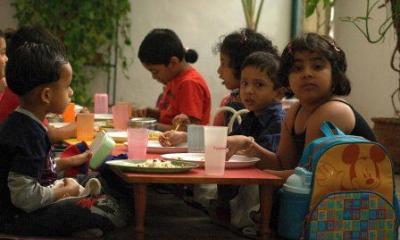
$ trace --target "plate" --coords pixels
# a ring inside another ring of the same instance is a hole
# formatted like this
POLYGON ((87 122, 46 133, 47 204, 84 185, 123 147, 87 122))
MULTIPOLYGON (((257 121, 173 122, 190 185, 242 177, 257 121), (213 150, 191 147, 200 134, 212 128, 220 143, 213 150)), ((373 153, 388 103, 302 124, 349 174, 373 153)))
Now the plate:
MULTIPOLYGON (((187 152, 187 145, 186 143, 178 145, 179 146, 169 147, 162 147, 158 140, 157 141, 153 140, 149 140, 148 143, 147 148, 147 152, 150 153, 180 153, 187 152)), ((124 145, 128 146, 128 142, 124 142, 124 145)))
POLYGON ((113 119, 112 114, 104 113, 95 113, 94 116, 95 120, 99 120, 102 121, 107 120, 111 120, 113 119))
POLYGON ((148 143, 147 148, 147 152, 152 153, 180 153, 187 152, 187 145, 186 143, 171 147, 162 147, 158 140, 157 141, 153 140, 149 140, 148 143))
POLYGON ((65 122, 50 122, 49 125, 55 128, 60 128, 65 126, 71 123, 65 122))
POLYGON ((107 131, 106 134, 112 138, 113 138, 114 141, 120 143, 126 142, 128 137, 127 131, 107 131))
POLYGON ((123 171, 138 172, 147 173, 178 173, 190 171, 192 169, 198 167, 197 163, 182 161, 164 161, 174 166, 168 168, 164 167, 143 167, 142 164, 150 160, 131 160, 127 159, 129 160, 117 160, 107 161, 106 164, 116 167, 122 170, 123 171))
MULTIPOLYGON (((204 161, 205 157, 204 153, 172 153, 168 154, 164 154, 160 157, 166 160, 182 160, 180 161, 199 163, 199 166, 203 167, 204 165, 204 161)), ((228 160, 230 161, 226 161, 225 166, 227 168, 243 168, 252 166, 261 159, 254 157, 249 157, 241 155, 234 155, 228 160)))

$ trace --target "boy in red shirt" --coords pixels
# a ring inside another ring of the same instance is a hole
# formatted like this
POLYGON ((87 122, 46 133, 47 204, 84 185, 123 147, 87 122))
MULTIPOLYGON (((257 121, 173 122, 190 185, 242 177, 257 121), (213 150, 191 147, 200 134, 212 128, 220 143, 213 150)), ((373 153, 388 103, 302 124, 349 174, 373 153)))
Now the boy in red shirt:
POLYGON ((158 109, 146 108, 135 111, 136 116, 154 117, 159 120, 158 129, 163 131, 172 129, 172 119, 179 114, 186 114, 190 119, 192 123, 205 125, 208 124, 210 118, 211 100, 209 89, 206 82, 197 70, 192 67, 189 63, 194 63, 197 59, 197 53, 193 50, 185 50, 181 41, 177 35, 172 30, 166 29, 154 29, 145 37, 140 46, 138 56, 144 67, 151 72, 153 78, 166 86, 162 96, 158 109))

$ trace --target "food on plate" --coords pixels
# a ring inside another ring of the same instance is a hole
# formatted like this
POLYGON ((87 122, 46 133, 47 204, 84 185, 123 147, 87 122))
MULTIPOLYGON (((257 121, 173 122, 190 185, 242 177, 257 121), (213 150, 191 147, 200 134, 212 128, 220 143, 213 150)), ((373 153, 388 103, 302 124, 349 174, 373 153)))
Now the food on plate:
POLYGON ((139 163, 135 163, 133 162, 128 164, 135 167, 148 168, 175 168, 184 167, 183 165, 175 164, 174 165, 171 161, 167 161, 158 159, 149 159, 139 163))
POLYGON ((158 142, 159 137, 161 133, 162 132, 156 131, 149 131, 149 140, 157 140, 158 142))

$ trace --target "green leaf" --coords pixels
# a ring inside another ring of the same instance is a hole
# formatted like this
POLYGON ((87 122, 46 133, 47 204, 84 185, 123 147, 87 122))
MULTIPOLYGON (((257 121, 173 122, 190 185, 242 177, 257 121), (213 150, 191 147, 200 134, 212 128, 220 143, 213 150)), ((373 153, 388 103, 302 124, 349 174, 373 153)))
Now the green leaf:
MULTIPOLYGON (((130 34, 120 34, 121 41, 117 43, 114 42, 116 38, 115 33, 120 30, 127 32, 130 28, 129 13, 131 9, 130 0, 114 0, 110 1, 98 0, 69 0, 65 1, 55 0, 12 0, 11 4, 15 9, 15 17, 18 19, 19 25, 41 25, 49 30, 60 38, 64 42, 70 62, 74 72, 72 84, 74 92, 73 100, 80 104, 91 103, 91 96, 87 96, 87 88, 93 79, 93 75, 95 71, 88 70, 87 65, 93 66, 93 62, 97 57, 104 60, 108 55, 108 48, 115 45, 120 49, 131 46, 130 34), (119 26, 115 25, 119 22, 119 26)), ((132 51, 119 51, 119 57, 123 60, 132 55, 132 51)), ((104 69, 104 65, 94 65, 99 70, 104 69)), ((122 68, 124 70, 129 66, 121 61, 122 68)))
POLYGON ((319 1, 323 1, 321 0, 306 0, 305 13, 306 17, 307 17, 311 16, 314 12, 317 6, 319 1))

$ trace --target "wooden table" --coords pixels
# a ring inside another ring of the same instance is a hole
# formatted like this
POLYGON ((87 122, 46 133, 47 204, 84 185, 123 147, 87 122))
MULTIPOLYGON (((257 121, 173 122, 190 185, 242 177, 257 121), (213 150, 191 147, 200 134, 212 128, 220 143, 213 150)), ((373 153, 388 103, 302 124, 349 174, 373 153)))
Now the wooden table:
MULTIPOLYGON (((255 168, 230 169, 226 169, 224 176, 211 176, 205 175, 204 169, 200 168, 194 169, 186 173, 162 174, 143 173, 123 172, 116 168, 112 168, 113 171, 125 181, 133 185, 134 197, 135 221, 135 229, 136 233, 143 234, 145 229, 144 225, 146 206, 147 185, 152 183, 163 184, 221 184, 244 185, 248 185, 259 184, 260 205, 261 216, 262 218, 260 228, 260 239, 267 239, 270 233, 269 225, 270 213, 272 206, 272 197, 274 188, 283 183, 283 179, 255 168)), ((160 156, 156 154, 148 154, 148 158, 154 158, 160 156)))

